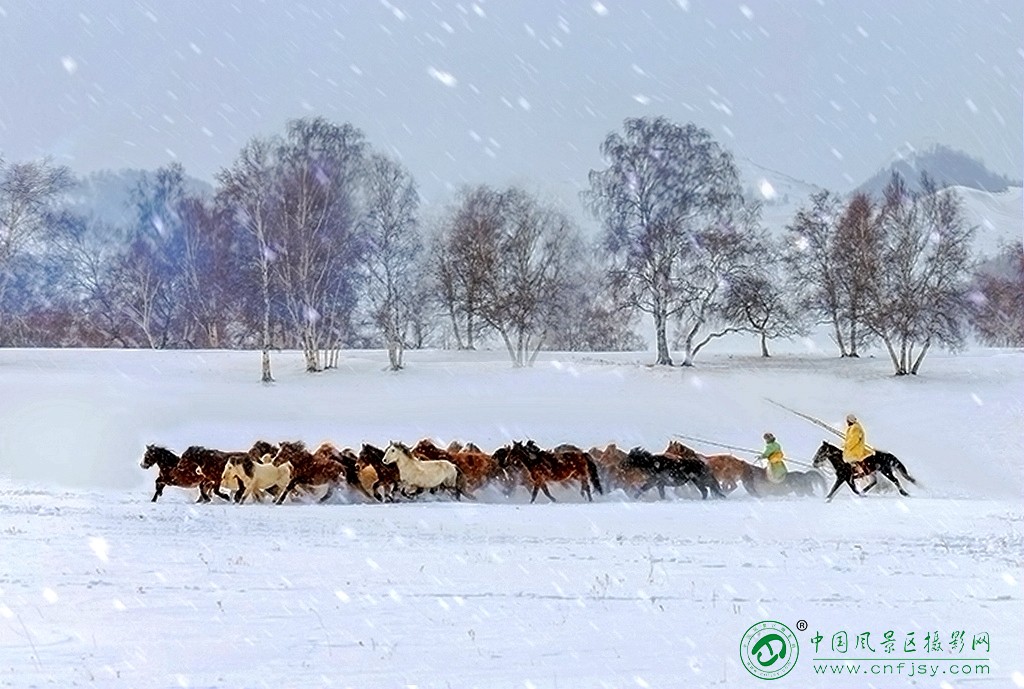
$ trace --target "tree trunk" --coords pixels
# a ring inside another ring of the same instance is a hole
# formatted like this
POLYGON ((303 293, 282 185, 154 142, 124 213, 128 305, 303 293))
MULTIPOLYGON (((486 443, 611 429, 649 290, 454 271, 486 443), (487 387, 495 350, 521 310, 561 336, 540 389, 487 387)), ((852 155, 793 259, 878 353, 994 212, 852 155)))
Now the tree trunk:
POLYGON ((926 354, 930 348, 930 340, 926 340, 923 346, 921 351, 918 356, 914 362, 911 370, 911 374, 916 375, 921 364, 926 354))
POLYGON ((838 319, 833 316, 832 321, 834 332, 834 339, 840 350, 840 355, 842 359, 848 356, 840 325, 838 319))
POLYGON ((767 338, 766 334, 763 330, 760 337, 761 353, 762 358, 769 358, 770 354, 767 345, 767 338))
POLYGON ((273 383, 274 381, 271 371, 271 362, 270 353, 271 341, 269 279, 269 268, 265 244, 261 241, 262 256, 261 261, 261 283, 263 306, 262 342, 262 383, 273 383))
POLYGON ((654 314, 656 328, 657 346, 657 358, 656 365, 663 365, 672 366, 673 363, 669 353, 667 342, 666 330, 667 326, 667 317, 658 309, 654 314))
POLYGON ((858 348, 857 325, 856 311, 851 315, 850 322, 850 333, 849 340, 850 348, 848 356, 852 358, 859 358, 858 348))

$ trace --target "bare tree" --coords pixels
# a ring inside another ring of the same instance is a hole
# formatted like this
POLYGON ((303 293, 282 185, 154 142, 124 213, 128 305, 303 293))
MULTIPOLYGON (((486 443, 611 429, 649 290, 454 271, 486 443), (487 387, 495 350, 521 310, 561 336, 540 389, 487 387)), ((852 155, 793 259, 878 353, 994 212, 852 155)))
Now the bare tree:
POLYGON ((1015 245, 1005 247, 996 258, 975 272, 973 286, 968 298, 971 312, 971 322, 981 341, 989 346, 1019 347, 1024 345, 1024 246, 1018 241, 1015 245))
POLYGON ((485 185, 462 190, 456 204, 448 209, 432 241, 429 256, 429 268, 435 282, 437 298, 449 319, 458 349, 474 349, 478 338, 486 323, 481 314, 484 286, 496 264, 497 237, 503 223, 504 201, 503 195, 485 185))
POLYGON ((262 310, 261 345, 262 352, 261 379, 264 383, 273 382, 271 367, 271 265, 275 255, 271 248, 271 228, 276 207, 276 194, 271 141, 256 138, 245 145, 232 167, 221 171, 217 176, 221 186, 219 201, 251 238, 253 246, 249 253, 258 270, 262 310))
POLYGON ((955 349, 963 344, 967 313, 966 297, 970 255, 969 251, 973 230, 965 221, 958 195, 952 190, 938 190, 928 175, 922 175, 920 192, 911 192, 898 174, 894 174, 886 189, 879 217, 881 240, 878 261, 880 269, 871 291, 871 306, 866 323, 887 347, 896 375, 917 374, 924 357, 933 345, 942 344, 955 349))
POLYGON ((65 167, 54 166, 47 160, 23 163, 7 163, 0 157, 0 304, 12 274, 11 265, 18 254, 27 248, 43 229, 45 218, 51 202, 71 185, 71 175, 65 167))
MULTIPOLYGON (((606 245, 615 263, 611 272, 617 291, 628 307, 653 316, 657 343, 657 364, 672 365, 666 332, 669 321, 686 310, 694 289, 684 284, 686 259, 695 243, 694 234, 715 227, 737 207, 742 194, 732 156, 721 148, 708 132, 692 124, 681 126, 660 118, 626 119, 622 133, 611 132, 600 147, 608 167, 589 172, 590 188, 582 197, 604 226, 606 245)), ((692 349, 687 354, 688 364, 695 353, 692 349)))
MULTIPOLYGON (((679 329, 678 340, 684 351, 683 366, 692 366, 696 355, 714 339, 742 330, 744 326, 731 322, 723 316, 729 286, 754 274, 760 240, 756 225, 758 209, 754 206, 746 211, 749 215, 735 224, 726 224, 704 228, 693 233, 688 248, 683 254, 677 288, 682 297, 682 307, 676 313, 679 329)), ((737 219, 741 218, 744 212, 738 212, 737 219)))
POLYGON ((849 356, 849 348, 844 332, 845 327, 841 270, 840 262, 842 258, 835 250, 835 237, 837 224, 842 212, 842 200, 836 195, 827 191, 819 191, 811 196, 809 207, 799 209, 791 225, 787 226, 787 246, 784 259, 789 268, 790 280, 797 298, 800 309, 819 322, 829 323, 833 338, 839 348, 841 357, 849 356))
POLYGON ((767 342, 771 339, 797 336, 803 332, 802 321, 793 302, 790 298, 778 270, 773 269, 742 276, 728 285, 723 310, 724 319, 760 336, 761 357, 770 357, 767 342))
POLYGON ((878 263, 879 225, 871 199, 865 194, 859 193, 852 196, 836 223, 832 244, 834 275, 837 282, 840 310, 839 315, 847 330, 846 342, 848 349, 846 356, 859 357, 859 348, 867 344, 871 334, 863 322, 866 317, 871 286, 876 279, 880 267, 878 263))
POLYGON ((567 215, 553 208, 542 205, 533 197, 521 189, 512 188, 499 193, 494 205, 501 209, 499 230, 491 236, 496 244, 489 250, 496 258, 483 283, 481 306, 481 316, 501 336, 514 367, 531 366, 551 331, 558 326, 568 307, 567 299, 576 280, 572 265, 578 263, 580 244, 578 230, 567 215))
POLYGON ((422 247, 417 218, 419 199, 415 184, 406 169, 398 163, 381 155, 374 155, 368 160, 364 181, 364 238, 366 242, 367 297, 369 301, 372 320, 384 339, 388 352, 391 370, 400 370, 403 365, 403 354, 416 313, 418 280, 415 270, 422 247))
POLYGON ((357 188, 365 143, 361 132, 347 124, 337 125, 320 118, 291 121, 275 152, 279 204, 275 218, 276 259, 271 266, 281 287, 285 309, 303 348, 307 371, 322 371, 321 349, 336 349, 350 328, 349 319, 357 304, 353 281, 362 249, 356 231, 358 225, 357 188))

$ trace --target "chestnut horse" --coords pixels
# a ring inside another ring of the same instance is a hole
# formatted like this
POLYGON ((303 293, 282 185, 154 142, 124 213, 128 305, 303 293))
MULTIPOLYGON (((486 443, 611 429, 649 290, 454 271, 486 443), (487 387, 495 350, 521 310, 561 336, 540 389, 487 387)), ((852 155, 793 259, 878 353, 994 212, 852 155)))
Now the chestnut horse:
POLYGON ((550 482, 566 483, 572 480, 580 480, 580 494, 589 501, 593 501, 591 484, 599 493, 603 492, 596 464, 590 456, 580 451, 566 450, 558 454, 543 450, 531 440, 525 444, 515 441, 510 448, 505 449, 500 455, 500 462, 505 470, 511 472, 519 472, 522 481, 531 485, 531 503, 535 501, 539 491, 543 491, 552 503, 556 501, 546 485, 550 482))
POLYGON ((479 451, 472 451, 465 448, 476 447, 471 444, 456 452, 439 448, 428 439, 423 439, 411 450, 414 454, 428 460, 448 460, 457 466, 468 490, 474 491, 484 486, 497 476, 500 471, 498 464, 491 456, 479 451))
POLYGON ((647 474, 641 470, 629 465, 627 453, 612 443, 604 449, 592 448, 589 453, 604 476, 604 480, 609 491, 619 489, 629 493, 635 492, 648 478, 647 474))
POLYGON ((753 484, 754 479, 751 472, 760 470, 755 466, 730 454, 702 455, 677 441, 671 441, 664 454, 669 454, 684 458, 697 459, 705 462, 718 482, 722 491, 729 494, 736 489, 738 484, 742 483, 747 492, 755 496, 759 495, 753 484))
POLYGON ((345 468, 337 454, 338 450, 326 443, 320 446, 315 453, 310 453, 303 442, 299 441, 281 442, 279 451, 272 461, 276 466, 289 462, 292 466, 291 480, 277 498, 276 503, 281 505, 285 498, 298 486, 311 488, 317 486, 327 485, 327 490, 320 502, 329 499, 335 486, 344 480, 345 468))

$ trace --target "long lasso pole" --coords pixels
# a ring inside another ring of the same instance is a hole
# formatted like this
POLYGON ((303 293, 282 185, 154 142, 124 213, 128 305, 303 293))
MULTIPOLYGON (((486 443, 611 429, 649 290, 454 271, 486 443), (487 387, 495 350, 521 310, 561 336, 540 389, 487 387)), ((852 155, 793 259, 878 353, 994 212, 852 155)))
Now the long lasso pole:
MULTIPOLYGON (((677 433, 672 434, 675 437, 702 443, 708 445, 725 448, 757 455, 759 459, 760 452, 752 449, 711 441, 706 439, 677 433)), ((805 462, 786 456, 783 461, 808 468, 814 468, 811 463, 805 462)))

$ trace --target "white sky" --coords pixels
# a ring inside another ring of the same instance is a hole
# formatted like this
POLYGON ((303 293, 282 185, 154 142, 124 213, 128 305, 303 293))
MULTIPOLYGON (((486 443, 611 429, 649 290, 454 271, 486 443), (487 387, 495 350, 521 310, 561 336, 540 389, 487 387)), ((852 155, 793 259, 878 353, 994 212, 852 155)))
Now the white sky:
POLYGON ((996 172, 1021 177, 1024 65, 1024 2, 748 0, 744 3, 703 0, 414 2, 407 0, 292 1, 119 0, 0 0, 0 153, 11 160, 50 155, 81 173, 101 168, 156 167, 178 158, 190 174, 210 181, 252 135, 280 132, 287 119, 316 113, 361 127, 373 144, 404 159, 430 200, 442 200, 450 189, 468 182, 525 183, 566 197, 585 185, 588 169, 599 165, 598 144, 628 116, 660 114, 706 127, 735 153, 808 181, 840 190, 852 188, 888 161, 895 147, 942 142, 982 158, 996 172))

